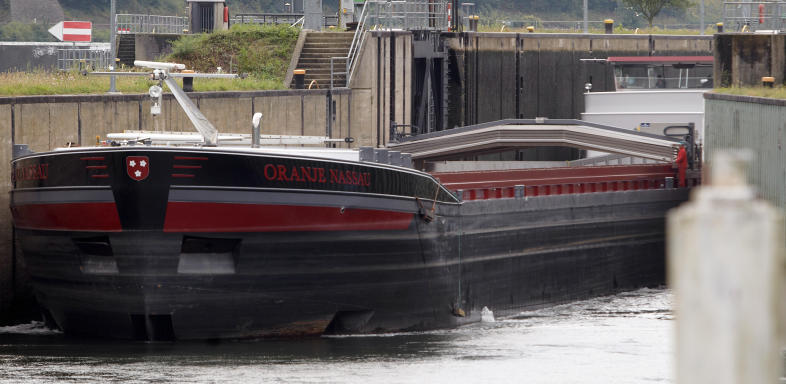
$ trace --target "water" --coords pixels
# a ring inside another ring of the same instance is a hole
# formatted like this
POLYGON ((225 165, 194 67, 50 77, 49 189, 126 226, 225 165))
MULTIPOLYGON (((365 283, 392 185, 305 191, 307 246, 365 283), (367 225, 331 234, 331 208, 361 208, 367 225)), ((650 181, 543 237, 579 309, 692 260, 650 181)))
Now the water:
POLYGON ((524 313, 513 319, 499 319, 447 331, 289 340, 227 341, 219 343, 150 343, 88 340, 71 338, 45 328, 39 322, 0 328, 0 383, 88 382, 159 383, 223 383, 250 382, 281 383, 477 383, 486 382, 509 383, 633 383, 672 382, 673 318, 671 310, 671 293, 664 289, 645 289, 524 313))

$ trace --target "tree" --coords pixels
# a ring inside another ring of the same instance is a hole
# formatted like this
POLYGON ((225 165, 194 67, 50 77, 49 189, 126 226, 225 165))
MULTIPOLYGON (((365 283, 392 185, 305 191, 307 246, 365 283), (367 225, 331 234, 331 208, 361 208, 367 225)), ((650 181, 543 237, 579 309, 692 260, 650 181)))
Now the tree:
POLYGON ((652 28, 653 20, 665 7, 680 9, 686 9, 693 4, 688 0, 622 0, 624 4, 632 8, 636 12, 642 15, 648 22, 650 28, 652 28))

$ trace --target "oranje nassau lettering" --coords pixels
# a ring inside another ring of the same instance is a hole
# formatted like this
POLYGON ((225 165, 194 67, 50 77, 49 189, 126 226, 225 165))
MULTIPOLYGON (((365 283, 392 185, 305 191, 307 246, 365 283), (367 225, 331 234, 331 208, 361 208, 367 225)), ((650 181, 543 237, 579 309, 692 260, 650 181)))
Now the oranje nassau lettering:
POLYGON ((369 172, 362 173, 355 171, 346 170, 344 171, 332 169, 328 170, 330 179, 326 178, 326 169, 319 167, 299 167, 293 166, 289 168, 287 166, 279 164, 266 164, 263 169, 263 176, 270 181, 303 182, 312 182, 348 185, 370 186, 371 182, 371 176, 369 172))
POLYGON ((288 179, 286 172, 287 174, 286 167, 283 165, 279 165, 277 166, 278 170, 278 178, 276 178, 280 181, 291 181, 289 177, 288 179))
POLYGON ((276 177, 276 169, 274 165, 270 164, 266 164, 263 170, 264 172, 264 177, 268 180, 274 180, 276 177))
POLYGON ((301 165, 300 170, 300 174, 309 182, 316 182, 317 180, 315 169, 313 169, 310 167, 302 167, 301 165))
POLYGON ((13 176, 15 180, 46 180, 48 177, 48 165, 46 162, 45 164, 31 165, 18 168, 14 171, 13 176))
POLYGON ((348 171, 329 170, 330 174, 330 183, 334 184, 351 185, 370 186, 370 173, 359 173, 355 171, 348 171))
POLYGON ((338 176, 340 173, 339 171, 330 169, 332 170, 329 170, 330 176, 330 183, 335 184, 339 183, 339 179, 338 176))
POLYGON ((266 164, 263 170, 263 174, 266 179, 270 181, 276 180, 279 181, 313 182, 326 183, 325 171, 323 168, 309 167, 302 166, 298 167, 294 166, 288 169, 286 166, 282 165, 266 164))

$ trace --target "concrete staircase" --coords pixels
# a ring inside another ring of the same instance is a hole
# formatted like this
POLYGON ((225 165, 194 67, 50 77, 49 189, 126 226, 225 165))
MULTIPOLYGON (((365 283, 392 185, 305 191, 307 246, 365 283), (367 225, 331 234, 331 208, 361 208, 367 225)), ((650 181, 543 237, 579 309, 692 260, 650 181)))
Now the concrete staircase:
MULTIPOLYGON (((354 36, 354 32, 308 32, 297 62, 296 69, 306 69, 305 82, 306 89, 314 79, 322 90, 330 87, 330 57, 347 57, 354 36)), ((346 75, 335 75, 333 79, 333 87, 342 87, 346 86, 346 75)), ((334 72, 345 72, 346 64, 345 60, 334 60, 334 72)), ((291 88, 294 88, 294 78, 291 84, 291 88)))
POLYGON ((117 34, 117 42, 118 46, 117 51, 117 56, 120 60, 119 63, 124 65, 127 67, 133 67, 135 59, 135 34, 117 34))

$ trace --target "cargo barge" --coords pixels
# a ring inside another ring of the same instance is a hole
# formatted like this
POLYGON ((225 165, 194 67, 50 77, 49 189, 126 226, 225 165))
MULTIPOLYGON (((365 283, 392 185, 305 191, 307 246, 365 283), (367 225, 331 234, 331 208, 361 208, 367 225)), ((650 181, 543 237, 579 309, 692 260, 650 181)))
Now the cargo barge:
POLYGON ((217 146, 156 145, 152 134, 108 147, 72 148, 20 155, 13 160, 11 207, 17 239, 46 320, 66 333, 139 340, 172 340, 296 336, 426 330, 453 327, 479 320, 483 306, 501 316, 514 315, 525 309, 664 283, 664 218, 666 211, 687 199, 688 188, 674 188, 670 182, 675 173, 671 163, 611 166, 425 173, 398 161, 377 162, 384 151, 221 146, 221 135, 201 130, 204 142, 217 141, 217 146))

